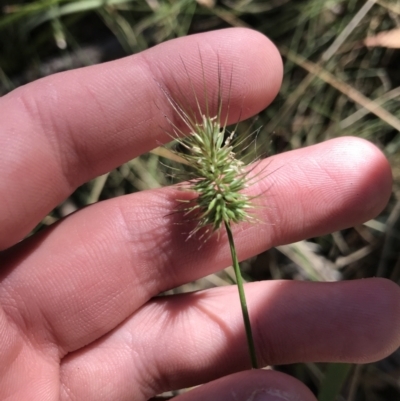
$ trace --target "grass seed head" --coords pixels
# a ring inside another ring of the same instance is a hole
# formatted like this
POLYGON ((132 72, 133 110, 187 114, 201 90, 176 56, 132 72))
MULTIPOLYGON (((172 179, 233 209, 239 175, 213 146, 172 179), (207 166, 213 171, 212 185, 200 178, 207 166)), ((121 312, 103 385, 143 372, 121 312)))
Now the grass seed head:
POLYGON ((246 187, 246 176, 243 163, 235 157, 234 149, 229 140, 225 140, 225 126, 221 126, 218 116, 211 118, 203 114, 203 120, 201 124, 196 124, 190 136, 183 140, 190 153, 181 155, 190 165, 196 177, 189 181, 190 187, 197 195, 192 206, 188 208, 188 212, 197 211, 198 224, 194 231, 210 226, 214 232, 219 229, 223 223, 237 223, 249 219, 248 210, 251 206, 249 197, 242 192, 246 187))
MULTIPOLYGON (((185 215, 196 220, 197 224, 188 236, 191 237, 201 229, 206 228, 204 235, 219 230, 224 223, 229 224, 252 220, 249 210, 251 209, 251 198, 242 191, 248 186, 248 174, 245 169, 245 164, 235 156, 240 150, 243 140, 235 140, 235 130, 230 133, 226 130, 227 118, 221 121, 222 103, 221 71, 218 76, 218 111, 214 116, 210 116, 210 111, 207 87, 204 78, 204 67, 203 76, 205 106, 202 110, 190 77, 187 72, 197 110, 187 110, 169 93, 163 90, 172 106, 189 131, 189 135, 182 138, 184 132, 171 122, 174 138, 183 150, 174 152, 190 166, 190 179, 184 184, 184 188, 194 192, 198 195, 183 207, 185 215)), ((229 113, 229 100, 227 107, 229 113)))

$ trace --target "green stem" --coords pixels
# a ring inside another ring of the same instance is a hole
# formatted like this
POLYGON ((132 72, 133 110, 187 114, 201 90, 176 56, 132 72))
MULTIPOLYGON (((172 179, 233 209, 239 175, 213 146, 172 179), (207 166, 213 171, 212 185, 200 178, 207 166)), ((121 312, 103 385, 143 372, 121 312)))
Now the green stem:
POLYGON ((229 222, 225 222, 225 227, 227 232, 230 248, 234 270, 235 272, 242 312, 245 327, 246 335, 251 362, 252 369, 256 369, 258 368, 256 355, 254 342, 252 332, 250 320, 247 306, 245 294, 243 286, 243 281, 240 269, 235 246, 231 229, 229 222))

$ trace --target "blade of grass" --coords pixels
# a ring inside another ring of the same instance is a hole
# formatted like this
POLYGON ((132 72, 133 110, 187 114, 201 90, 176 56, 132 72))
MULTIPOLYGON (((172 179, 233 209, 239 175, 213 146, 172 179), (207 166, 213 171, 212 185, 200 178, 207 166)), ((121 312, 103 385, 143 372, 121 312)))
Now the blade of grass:
MULTIPOLYGON (((364 108, 361 108, 343 120, 338 124, 342 130, 347 128, 370 113, 370 111, 364 108)), ((400 96, 400 86, 395 88, 376 99, 373 100, 377 105, 382 106, 387 102, 400 96)))
POLYGON ((375 115, 400 132, 400 120, 377 104, 377 103, 369 99, 350 85, 342 81, 319 65, 307 60, 300 55, 294 53, 288 49, 284 48, 281 48, 282 53, 289 59, 306 70, 313 75, 324 81, 344 94, 350 99, 357 103, 366 109, 371 113, 375 115))
POLYGON ((299 242, 286 245, 277 246, 276 249, 287 257, 303 269, 303 273, 307 279, 314 281, 336 281, 340 280, 341 276, 337 270, 335 265, 323 256, 317 254, 310 249, 310 244, 305 241, 299 241, 299 242))
POLYGON ((318 401, 336 401, 347 378, 350 372, 352 365, 348 364, 333 363, 329 364, 320 388, 318 396, 318 401))
POLYGON ((337 37, 328 50, 323 53, 321 60, 325 62, 331 58, 334 55, 349 36, 359 24, 361 21, 375 4, 377 0, 368 0, 360 9, 357 13, 337 37))
MULTIPOLYGON (((356 14, 323 54, 320 62, 325 63, 333 56, 361 21, 376 2, 376 0, 369 0, 356 14)), ((312 74, 308 74, 287 100, 281 109, 279 119, 275 119, 268 124, 267 128, 267 132, 271 132, 275 129, 279 122, 287 118, 295 104, 300 100, 306 90, 314 80, 315 76, 312 74)), ((282 53, 286 49, 280 49, 282 53)))
POLYGON ((110 173, 107 173, 94 179, 93 187, 87 201, 87 204, 91 204, 97 202, 102 192, 108 177, 110 173))

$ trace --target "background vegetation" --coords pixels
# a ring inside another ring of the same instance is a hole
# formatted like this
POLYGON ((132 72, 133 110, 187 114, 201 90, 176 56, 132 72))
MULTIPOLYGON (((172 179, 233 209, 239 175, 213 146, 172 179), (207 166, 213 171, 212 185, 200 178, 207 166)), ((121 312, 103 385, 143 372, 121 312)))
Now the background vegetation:
MULTIPOLYGON (((400 283, 400 249, 399 245, 400 213, 400 112, 399 108, 400 94, 400 33, 396 30, 400 25, 400 0, 394 0, 160 0, 43 0, 32 1, 0 0, 0 95, 22 84, 59 71, 97 63, 135 53, 172 38, 198 32, 232 26, 246 26, 263 32, 276 43, 285 59, 285 75, 282 90, 273 104, 259 116, 257 124, 262 126, 259 138, 269 145, 271 154, 316 143, 336 136, 351 135, 367 138, 379 146, 391 161, 395 180, 391 202, 380 216, 366 224, 329 235, 272 249, 243 264, 247 280, 278 278, 327 281, 377 276, 386 277, 400 283)), ((288 372, 306 383, 318 396, 320 401, 340 400, 357 401, 400 400, 400 352, 396 353, 375 364, 356 366, 333 364, 299 364, 277 368, 288 372)), ((80 207, 100 200, 167 184, 167 180, 156 155, 150 154, 133 160, 79 188, 72 196, 45 218, 41 225, 48 225, 80 207)), ((233 271, 229 269, 174 290, 179 292, 232 284, 233 271)))

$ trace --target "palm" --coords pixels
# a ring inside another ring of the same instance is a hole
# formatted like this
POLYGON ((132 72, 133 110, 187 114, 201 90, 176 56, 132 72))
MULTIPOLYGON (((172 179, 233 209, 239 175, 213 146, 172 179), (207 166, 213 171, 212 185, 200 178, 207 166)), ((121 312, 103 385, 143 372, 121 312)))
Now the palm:
MULTIPOLYGON (((200 35, 169 42, 139 55, 109 64, 58 75, 22 88, 0 99, 1 138, 0 163, 2 170, 0 220, 1 271, 0 298, 0 398, 10 400, 145 400, 165 390, 192 386, 247 368, 249 364, 236 288, 225 288, 177 297, 153 298, 160 292, 218 270, 229 264, 229 250, 223 239, 209 241, 198 255, 196 240, 184 241, 171 214, 177 194, 174 188, 143 192, 103 202, 80 211, 48 229, 15 245, 47 213, 79 185, 168 139, 158 127, 165 120, 154 102, 164 103, 153 78, 168 86, 184 80, 179 57, 166 57, 172 54, 184 54, 187 60, 198 60, 198 43, 219 52, 218 63, 230 59, 242 80, 233 81, 231 100, 233 121, 240 112, 242 96, 246 95, 246 117, 265 107, 275 95, 280 85, 281 65, 275 49, 265 38, 254 32, 238 29, 200 35), (233 48, 217 47, 224 42, 235 43, 233 48)), ((387 280, 370 280, 330 284, 284 282, 253 283, 247 292, 259 355, 265 365, 299 361, 367 361, 381 358, 399 345, 400 326, 392 316, 399 316, 399 289, 387 280)), ((390 168, 379 151, 366 142, 350 138, 343 138, 274 158, 274 167, 285 166, 274 175, 273 195, 264 201, 270 207, 260 209, 260 218, 276 225, 243 226, 236 234, 240 258, 246 258, 274 245, 313 236, 359 223, 380 212, 390 193, 390 168)), ((251 371, 224 378, 181 396, 183 400, 232 400, 232 388, 245 399, 267 387, 297 394, 302 400, 313 400, 312 395, 298 382, 275 372, 251 371)), ((206 78, 214 77, 216 59, 214 54, 203 52, 206 78)), ((271 183, 260 182, 255 190, 261 191, 271 183)), ((193 84, 201 85, 201 76, 193 84)))

